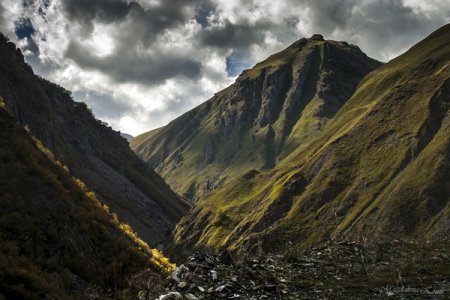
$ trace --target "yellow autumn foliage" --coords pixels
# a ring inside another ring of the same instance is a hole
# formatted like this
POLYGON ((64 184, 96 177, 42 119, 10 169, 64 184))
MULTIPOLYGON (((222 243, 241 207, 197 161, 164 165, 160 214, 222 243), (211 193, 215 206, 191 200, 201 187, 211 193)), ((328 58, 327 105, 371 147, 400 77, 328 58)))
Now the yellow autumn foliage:
MULTIPOLYGON (((150 256, 149 263, 151 267, 165 273, 169 273, 175 271, 176 265, 170 262, 168 258, 163 255, 159 250, 150 248, 148 244, 140 238, 130 225, 120 221, 116 213, 112 212, 108 205, 104 204, 102 205, 94 191, 88 191, 85 183, 77 178, 71 177, 74 182, 97 207, 101 207, 103 210, 110 218, 111 223, 116 226, 138 246, 143 251, 150 256)), ((45 147, 40 140, 33 138, 34 142, 39 150, 47 156, 52 162, 65 170, 65 172, 69 173, 69 168, 57 160, 51 150, 45 147)))

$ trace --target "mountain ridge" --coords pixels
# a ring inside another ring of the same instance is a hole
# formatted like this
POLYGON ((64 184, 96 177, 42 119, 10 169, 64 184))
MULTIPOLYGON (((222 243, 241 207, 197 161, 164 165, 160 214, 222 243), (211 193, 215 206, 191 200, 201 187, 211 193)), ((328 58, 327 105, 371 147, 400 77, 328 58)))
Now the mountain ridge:
POLYGON ((271 56, 251 69, 243 71, 234 84, 217 93, 212 98, 163 127, 138 136, 129 143, 132 149, 160 173, 174 190, 194 200, 200 199, 219 187, 233 177, 241 176, 249 169, 266 169, 274 167, 278 161, 295 149, 311 136, 316 134, 350 96, 364 75, 381 64, 362 53, 358 47, 342 42, 326 41, 319 35, 314 35, 311 39, 300 39, 284 50, 271 56))
POLYGON ((62 164, 49 158, 50 152, 43 153, 37 144, 24 129, 20 128, 6 110, 4 102, 0 98, 0 217, 0 236, 2 241, 0 247, 0 299, 41 299, 45 297, 56 299, 68 299, 89 298, 95 289, 99 289, 97 293, 104 295, 107 289, 120 289, 126 286, 125 277, 149 267, 150 254, 138 249, 139 245, 130 240, 101 206, 96 198, 82 189, 82 182, 72 178, 62 164))
POLYGON ((307 247, 326 242, 350 239, 376 243, 391 239, 406 237, 424 239, 439 238, 450 231, 450 210, 448 197, 450 193, 449 164, 450 121, 449 117, 450 49, 450 25, 446 25, 432 34, 400 56, 371 72, 363 79, 351 97, 328 123, 322 132, 295 150, 270 170, 253 170, 218 189, 199 201, 194 209, 180 221, 174 233, 171 246, 177 253, 192 249, 229 250, 244 254, 257 254, 284 249, 287 242, 292 243, 293 247, 307 247))
POLYGON ((130 224, 146 242, 155 244, 164 239, 179 219, 190 207, 189 203, 174 193, 160 177, 150 168, 145 165, 129 148, 127 141, 105 124, 95 118, 91 110, 83 103, 73 101, 70 92, 34 74, 30 66, 26 64, 20 50, 3 35, 0 39, 0 95, 4 100, 7 109, 19 124, 28 128, 31 134, 41 141, 45 146, 51 150, 57 159, 67 165, 71 173, 85 182, 91 190, 95 192, 102 203, 106 204, 123 220, 130 224))

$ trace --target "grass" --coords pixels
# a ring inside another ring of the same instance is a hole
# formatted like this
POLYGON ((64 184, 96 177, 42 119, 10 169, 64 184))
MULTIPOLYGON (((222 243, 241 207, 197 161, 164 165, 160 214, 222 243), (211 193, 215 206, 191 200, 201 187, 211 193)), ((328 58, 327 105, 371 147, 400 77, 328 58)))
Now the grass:
POLYGON ((86 183, 90 189, 115 212, 119 215, 120 219, 132 225, 143 240, 155 244, 163 239, 172 228, 172 226, 190 207, 189 203, 174 193, 156 173, 130 150, 127 142, 116 132, 95 117, 86 104, 74 102, 69 91, 33 74, 29 66, 17 60, 15 51, 11 54, 12 45, 2 36, 0 40, 0 71, 1 77, 0 96, 4 98, 5 106, 11 114, 22 126, 26 126, 31 134, 41 141, 43 145, 54 153, 55 158, 68 168, 72 174, 86 183), (149 212, 153 212, 163 219, 162 224, 149 216, 149 212))
POLYGON ((352 82, 356 82, 379 64, 340 42, 326 41, 301 40, 244 72, 233 85, 218 93, 211 99, 162 128, 139 136, 130 144, 134 151, 158 171, 173 189, 180 194, 188 196, 194 201, 198 201, 211 194, 213 190, 245 174, 248 170, 268 168, 277 163, 320 132, 333 113, 327 103, 317 92, 326 90, 331 94, 347 95, 352 92, 352 88, 343 88, 330 83, 334 80, 329 76, 337 74, 343 78, 342 74, 349 66, 360 64, 357 69, 352 71, 352 82), (205 145, 210 145, 213 158, 205 163, 205 145), (262 119, 268 110, 273 114, 268 125, 262 119), (327 111, 328 115, 318 116, 320 109, 327 111), (344 57, 343 62, 336 64, 340 57, 344 57), (210 188, 206 188, 208 180, 210 188))
MULTIPOLYGON (((83 147, 83 143, 76 143, 76 135, 66 131, 72 125, 71 129, 77 130, 84 127, 83 140, 88 139, 95 144, 98 155, 117 170, 128 174, 127 178, 137 185, 152 199, 169 202, 171 196, 178 199, 154 173, 136 157, 117 134, 95 119, 85 104, 73 102, 69 92, 33 74, 29 66, 16 60, 17 52, 11 57, 10 53, 13 48, 4 37, 0 35, 0 67, 2 84, 0 90, 0 218, 0 299, 63 299, 88 298, 86 294, 92 287, 99 291, 101 298, 113 297, 128 285, 127 277, 143 269, 148 269, 159 278, 175 268, 159 251, 149 247, 128 224, 120 220, 114 210, 99 200, 120 206, 117 195, 110 199, 99 193, 100 187, 94 192, 95 180, 85 183, 80 179, 73 177, 73 173, 85 175, 87 159, 75 151, 83 147), (52 145, 54 152, 47 147, 48 143, 52 145), (111 142, 116 142, 116 147, 111 147, 111 142)), ((171 214, 176 215, 184 211, 182 201, 172 207, 171 214)))
POLYGON ((47 150, 40 152, 41 144, 36 145, 26 132, 16 126, 4 109, 0 109, 0 125, 1 129, 0 155, 1 159, 0 174, 1 207, 0 236, 2 240, 0 251, 0 265, 9 267, 0 269, 0 294, 7 298, 36 299, 44 297, 66 299, 72 298, 69 287, 73 281, 66 275, 69 271, 81 280, 90 284, 97 284, 105 289, 110 288, 118 289, 124 286, 125 282, 123 277, 146 267, 148 256, 143 252, 115 226, 110 218, 101 207, 97 199, 80 188, 80 184, 69 175, 66 169, 58 162, 53 160, 53 155, 47 150))
POLYGON ((17 128, 4 109, 0 109, 0 125, 2 132, 0 147, 0 191, 2 195, 0 202, 1 211, 0 234, 2 241, 0 248, 0 295, 7 298, 38 299, 44 297, 58 299, 74 299, 74 294, 70 287, 74 279, 66 274, 70 272, 85 284, 85 288, 96 284, 105 290, 112 289, 118 293, 127 286, 126 277, 147 268, 159 276, 164 276, 174 270, 175 266, 160 251, 150 248, 134 231, 128 224, 120 222, 116 214, 110 211, 108 205, 102 205, 94 192, 88 191, 85 184, 80 180, 72 177, 65 166, 55 159, 54 154, 37 140, 29 138, 24 130, 17 128))
MULTIPOLYGON (((373 242, 405 236, 414 237, 435 237, 445 229, 445 221, 449 216, 448 197, 450 190, 445 178, 448 174, 449 120, 445 115, 449 108, 448 102, 443 95, 448 95, 448 84, 450 76, 450 25, 436 32, 401 56, 395 59, 366 76, 353 95, 329 122, 325 122, 323 133, 305 136, 302 144, 297 147, 272 170, 260 171, 258 175, 250 178, 234 173, 223 187, 200 200, 193 219, 185 218, 195 225, 188 230, 199 232, 195 245, 199 247, 243 249, 258 240, 262 240, 264 249, 283 248, 286 241, 301 242, 312 245, 331 240, 358 238, 363 235, 373 242), (289 201, 293 202, 288 212, 280 217, 263 230, 255 230, 252 226, 274 214, 271 205, 277 201, 289 201), (301 194, 282 194, 295 174, 302 174, 308 183, 301 194), (228 216, 231 221, 227 226, 216 226, 213 221, 219 212, 228 216)), ((317 103, 311 102, 303 112, 306 117, 319 105, 320 99, 317 103)), ((189 242, 180 233, 174 243, 189 242)), ((294 128, 294 134, 306 126, 300 122, 294 128)), ((188 225, 182 222, 176 232, 181 233, 188 225)), ((248 165, 241 163, 237 168, 248 165)))

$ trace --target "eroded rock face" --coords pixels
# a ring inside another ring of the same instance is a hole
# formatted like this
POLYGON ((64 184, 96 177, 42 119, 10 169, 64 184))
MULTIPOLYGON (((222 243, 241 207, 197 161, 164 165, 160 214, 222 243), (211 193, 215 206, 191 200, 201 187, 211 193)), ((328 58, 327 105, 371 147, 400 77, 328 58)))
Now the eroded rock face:
POLYGON ((319 35, 315 35, 309 39, 301 39, 283 51, 272 56, 241 74, 233 85, 218 93, 211 99, 152 134, 145 134, 134 139, 131 143, 132 149, 153 167, 157 169, 174 190, 195 200, 202 198, 211 192, 210 185, 205 185, 205 181, 227 183, 229 178, 241 176, 249 169, 269 169, 274 167, 279 161, 301 145, 310 135, 316 135, 352 94, 361 79, 369 72, 382 64, 365 55, 360 49, 344 42, 326 41, 319 35), (180 154, 183 158, 182 162, 176 161, 174 153, 180 154))

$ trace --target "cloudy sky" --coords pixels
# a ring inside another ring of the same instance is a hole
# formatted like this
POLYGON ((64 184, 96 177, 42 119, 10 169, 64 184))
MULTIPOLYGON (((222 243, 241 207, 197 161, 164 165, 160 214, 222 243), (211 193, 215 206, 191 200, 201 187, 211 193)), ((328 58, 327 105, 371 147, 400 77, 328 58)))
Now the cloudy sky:
POLYGON ((230 84, 242 70, 286 47, 297 39, 321 32, 327 39, 344 40, 357 45, 370 56, 385 62, 401 53, 433 31, 450 21, 450 0, 219 0, 0 0, 0 30, 20 47, 36 73, 72 91, 75 100, 87 102, 97 117, 107 122, 115 129, 135 135, 162 125, 209 98, 216 92, 230 84))

